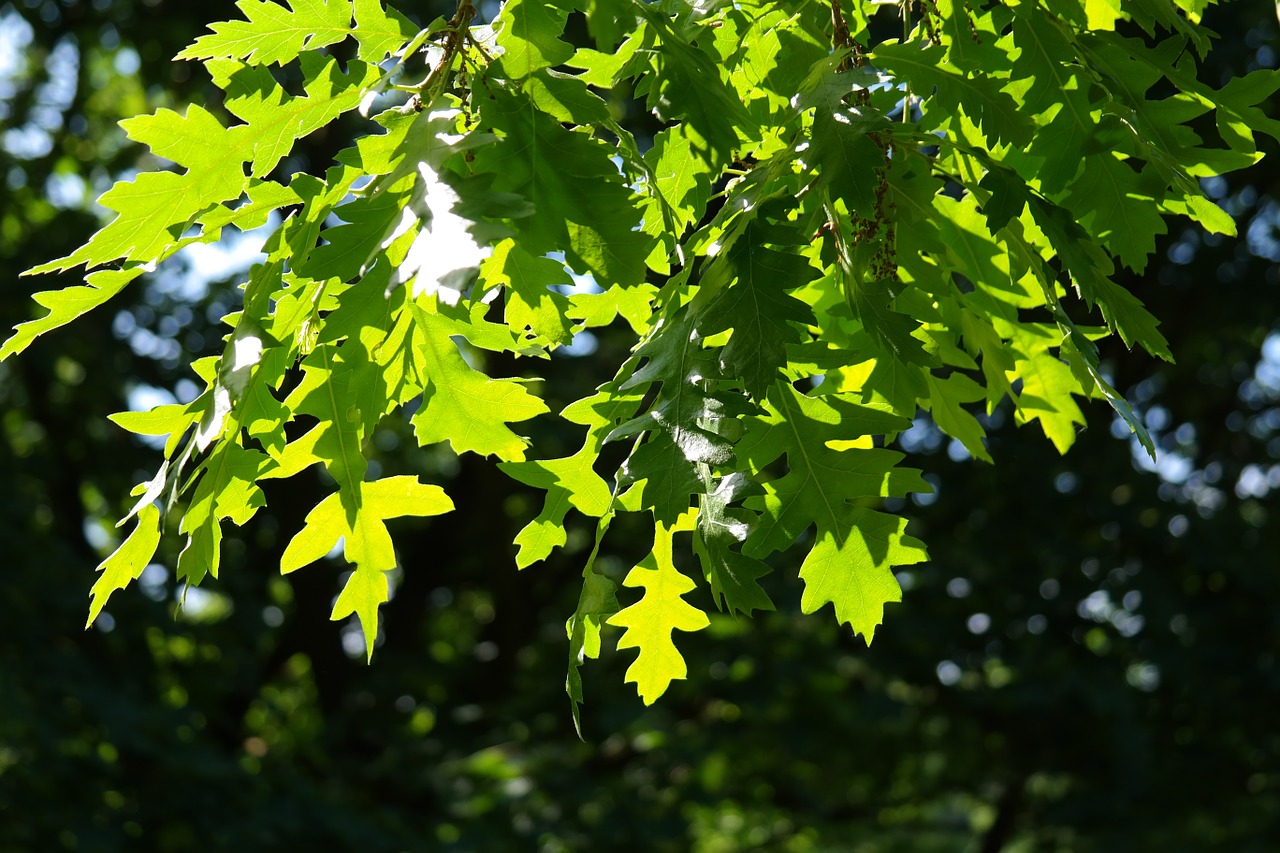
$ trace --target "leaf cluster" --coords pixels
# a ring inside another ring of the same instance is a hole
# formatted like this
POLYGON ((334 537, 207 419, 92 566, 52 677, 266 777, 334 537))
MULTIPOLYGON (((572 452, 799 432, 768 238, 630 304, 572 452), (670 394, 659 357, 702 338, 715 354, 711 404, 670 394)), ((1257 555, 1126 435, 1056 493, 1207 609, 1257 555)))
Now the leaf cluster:
POLYGON ((385 520, 451 512, 451 498, 413 475, 371 476, 366 447, 389 419, 407 419, 419 444, 495 458, 506 476, 546 494, 543 508, 515 539, 520 569, 564 546, 569 511, 591 518, 597 538, 567 630, 573 713, 583 698, 579 666, 599 653, 606 628, 624 628, 618 647, 638 649, 627 677, 650 703, 687 672, 672 633, 706 628, 708 615, 686 596, 704 584, 718 608, 743 615, 775 606, 758 581, 796 552, 806 613, 827 606, 869 642, 887 604, 902 599, 893 568, 926 560, 925 547, 884 503, 930 487, 891 445, 924 412, 972 457, 991 462, 983 418, 1004 404, 1065 453, 1083 424, 1080 400, 1106 400, 1153 453, 1146 429, 1108 379, 1096 343, 1110 335, 1171 360, 1156 320, 1116 278, 1117 265, 1141 272, 1170 216, 1186 216, 1215 233, 1234 234, 1234 221, 1202 191, 1200 180, 1256 162, 1257 135, 1280 129, 1258 106, 1280 86, 1276 72, 1261 70, 1212 88, 1196 75, 1211 35, 1199 22, 1204 2, 1153 0, 1124 6, 1081 0, 984 6, 956 0, 896 5, 902 36, 884 39, 886 4, 685 3, 680 0, 508 0, 491 26, 471 26, 471 6, 421 28, 373 0, 240 0, 244 20, 217 23, 178 58, 200 60, 225 97, 217 109, 162 110, 121 123, 130 137, 173 166, 118 182, 100 201, 115 216, 81 248, 28 273, 86 269, 86 284, 35 295, 48 314, 19 325, 0 351, 5 359, 105 301, 191 244, 276 222, 219 352, 192 365, 205 390, 192 402, 114 416, 124 429, 167 438, 160 470, 134 490, 133 530, 99 568, 89 621, 148 564, 166 530, 185 538, 177 574, 192 584, 218 572, 224 523, 243 524, 268 500, 262 484, 320 466, 331 483, 284 554, 281 571, 296 571, 338 550, 352 566, 331 618, 358 617, 371 656, 397 556, 385 520), (628 327, 636 342, 611 379, 558 413, 583 431, 580 450, 546 459, 517 426, 548 413, 533 368, 589 328, 628 327), (323 174, 280 174, 295 143, 340 119, 376 115, 323 174), (654 545, 623 578, 609 577, 594 561, 614 517, 645 518, 654 545), (649 139, 617 120, 621 93, 631 93, 662 125, 649 139), (571 45, 564 30, 573 14, 585 14, 592 47, 571 45), (614 442, 624 461, 611 470, 600 460, 614 442), (499 361, 526 372, 493 377, 499 361))

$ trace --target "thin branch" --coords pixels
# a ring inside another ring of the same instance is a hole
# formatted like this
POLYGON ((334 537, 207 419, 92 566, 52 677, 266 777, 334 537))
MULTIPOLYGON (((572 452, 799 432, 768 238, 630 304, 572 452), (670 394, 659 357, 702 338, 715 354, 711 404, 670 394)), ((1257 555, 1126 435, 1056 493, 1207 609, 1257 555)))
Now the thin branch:
POLYGON ((442 58, 423 83, 421 87, 427 102, 433 101, 445 88, 454 60, 462 50, 469 37, 470 24, 476 13, 471 0, 460 0, 457 9, 446 30, 448 34, 444 44, 444 52, 442 58))
POLYGON ((862 63, 862 51, 852 36, 843 15, 840 0, 831 0, 831 7, 833 27, 832 43, 835 50, 849 50, 838 66, 838 71, 842 72, 847 71, 854 67, 860 67, 862 63))

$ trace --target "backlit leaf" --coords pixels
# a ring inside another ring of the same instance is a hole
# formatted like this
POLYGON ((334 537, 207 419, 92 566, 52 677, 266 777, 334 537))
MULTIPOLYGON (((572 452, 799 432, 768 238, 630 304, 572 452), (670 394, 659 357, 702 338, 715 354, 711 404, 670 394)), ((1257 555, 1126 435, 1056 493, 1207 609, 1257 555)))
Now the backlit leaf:
POLYGON ((377 632, 377 609, 389 597, 385 573, 397 566, 394 549, 384 521, 397 517, 438 515, 453 510, 453 503, 439 486, 422 484, 413 476, 397 476, 358 484, 353 504, 343 500, 339 493, 331 494, 308 513, 304 526, 289 543, 281 559, 281 571, 288 574, 327 555, 342 538, 344 558, 356 566, 334 604, 331 619, 336 620, 355 614, 360 620, 366 643, 367 656, 371 657, 377 632))
POLYGON ((136 526, 122 544, 96 568, 101 574, 91 589, 92 598, 86 627, 93 624, 113 592, 123 589, 131 582, 137 579, 152 559, 160 539, 160 513, 154 506, 148 504, 140 510, 136 526))
POLYGON ((625 681, 636 684, 640 696, 646 705, 651 704, 665 692, 671 681, 687 677, 687 667, 673 640, 673 631, 693 632, 705 628, 710 623, 706 615, 683 600, 683 596, 694 588, 695 583, 675 568, 673 560, 672 529, 659 522, 655 528, 655 540, 652 551, 629 572, 623 583, 628 588, 641 587, 645 592, 640 600, 610 617, 607 624, 624 628, 625 632, 617 644, 619 649, 638 648, 638 655, 627 671, 625 681))

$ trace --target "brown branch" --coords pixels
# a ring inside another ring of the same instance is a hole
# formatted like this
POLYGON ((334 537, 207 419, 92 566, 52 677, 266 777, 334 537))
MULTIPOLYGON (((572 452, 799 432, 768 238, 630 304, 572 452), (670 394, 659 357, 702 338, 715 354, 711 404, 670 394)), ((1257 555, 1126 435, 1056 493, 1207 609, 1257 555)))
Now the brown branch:
POLYGON ((469 26, 476 13, 471 0, 459 0, 457 10, 447 26, 446 31, 448 35, 444 44, 444 52, 440 61, 423 83, 422 89, 430 102, 443 90, 454 60, 461 51, 469 36, 469 26))
POLYGON ((862 63, 862 52, 860 46, 853 38, 843 15, 840 0, 831 0, 831 7, 833 27, 832 45, 836 51, 846 50, 850 51, 841 61, 838 67, 838 71, 846 71, 853 67, 860 67, 862 63))

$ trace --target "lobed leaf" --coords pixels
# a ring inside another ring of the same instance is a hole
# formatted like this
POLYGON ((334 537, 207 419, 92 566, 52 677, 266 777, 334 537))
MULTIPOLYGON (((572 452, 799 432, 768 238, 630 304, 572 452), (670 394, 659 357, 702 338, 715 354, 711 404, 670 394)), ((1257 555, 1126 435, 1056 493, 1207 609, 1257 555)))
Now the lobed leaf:
POLYGON ((89 275, 85 285, 72 286, 58 291, 46 291, 34 294, 33 298, 40 306, 50 309, 45 316, 18 324, 13 333, 0 347, 0 361, 22 352, 38 337, 68 324, 111 299, 143 271, 139 265, 119 270, 101 270, 89 275))
POLYGON ((682 600, 683 596, 695 587, 695 583, 676 569, 673 560, 672 540, 675 529, 657 521, 655 528, 655 540, 651 552, 630 571, 623 582, 623 586, 644 588, 643 597, 637 602, 609 617, 606 623, 626 629, 618 644, 618 650, 636 648, 639 654, 627 670, 625 681, 636 684, 640 697, 649 706, 665 692, 671 681, 687 677, 687 666, 671 638, 674 630, 689 632, 701 630, 710 624, 706 614, 682 600))
POLYGON ((326 555, 343 539, 343 556, 355 566, 336 601, 330 618, 336 620, 355 614, 360 621, 366 642, 367 657, 371 658, 377 631, 377 608, 389 598, 385 572, 395 568, 397 563, 391 539, 384 523, 389 519, 408 516, 422 517, 443 514, 455 508, 452 502, 439 486, 422 484, 413 476, 394 476, 371 482, 360 482, 349 498, 340 492, 329 495, 307 514, 304 526, 290 541, 281 559, 281 573, 289 573, 312 563, 326 555))
POLYGON ((121 545, 95 569, 101 574, 91 589, 91 601, 86 628, 93 624, 114 591, 123 589, 132 581, 137 579, 150 562, 158 546, 160 538, 160 514, 157 508, 149 504, 139 510, 137 524, 121 545))
POLYGON ((190 46, 177 55, 176 59, 204 59, 223 58, 243 60, 251 64, 284 64, 296 58, 304 51, 312 51, 343 41, 351 32, 351 4, 343 0, 288 0, 288 7, 266 0, 237 0, 236 5, 248 20, 217 22, 210 27, 212 33, 200 37, 190 46))
POLYGON ((467 365, 448 336, 449 329, 437 315, 415 310, 415 316, 424 333, 424 345, 419 353, 419 377, 425 388, 422 405, 412 420, 419 444, 424 446, 447 440, 458 454, 469 451, 484 455, 493 454, 506 461, 524 460, 527 442, 509 429, 506 424, 530 419, 548 410, 544 402, 530 393, 522 382, 510 379, 493 380, 467 365))

